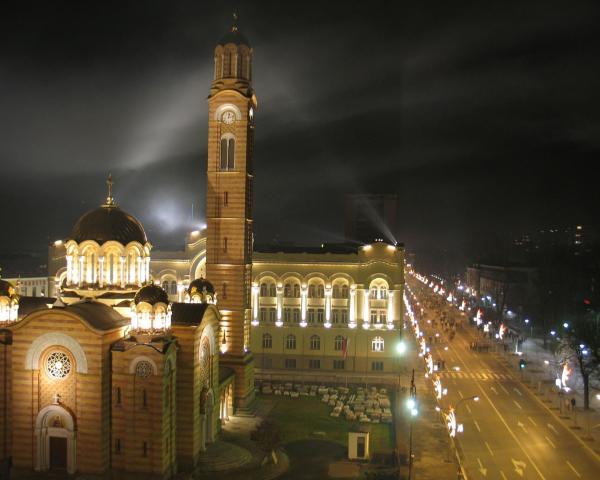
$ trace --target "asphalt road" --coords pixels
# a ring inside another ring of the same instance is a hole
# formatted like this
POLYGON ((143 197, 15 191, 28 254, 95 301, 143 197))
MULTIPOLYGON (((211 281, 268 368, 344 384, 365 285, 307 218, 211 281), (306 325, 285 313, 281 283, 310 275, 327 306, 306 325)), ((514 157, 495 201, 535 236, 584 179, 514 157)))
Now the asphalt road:
MULTIPOLYGON (((456 406, 461 399, 479 395, 479 401, 467 400, 460 403, 456 409, 457 422, 463 424, 465 431, 457 434, 456 443, 463 460, 463 466, 469 479, 539 479, 543 480, 588 479, 600 479, 600 462, 569 429, 562 425, 548 407, 519 381, 519 373, 511 370, 497 353, 479 353, 470 349, 470 343, 477 338, 477 331, 468 325, 468 319, 463 316, 465 327, 459 329, 451 342, 438 325, 437 331, 430 328, 431 333, 440 332, 441 342, 431 344, 434 359, 443 358, 446 363, 446 370, 440 374, 443 387, 448 389, 448 395, 442 398, 441 405, 444 409, 451 405, 456 406)), ((439 315, 439 308, 425 312, 421 325, 427 325, 426 320, 439 315)), ((411 281, 414 292, 418 294, 420 286, 411 281)), ((460 313, 455 310, 451 314, 460 319, 460 313)))

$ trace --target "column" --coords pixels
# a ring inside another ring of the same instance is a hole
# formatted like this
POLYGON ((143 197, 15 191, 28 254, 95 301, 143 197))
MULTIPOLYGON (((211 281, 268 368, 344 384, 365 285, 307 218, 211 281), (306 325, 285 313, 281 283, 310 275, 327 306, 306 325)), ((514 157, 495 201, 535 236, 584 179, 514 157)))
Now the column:
POLYGON ((363 328, 368 329, 369 327, 370 318, 369 297, 369 288, 362 290, 363 294, 363 328))
POLYGON ((142 261, 141 256, 138 255, 137 259, 136 272, 136 282, 140 287, 142 284, 141 265, 142 261))
POLYGON ((148 283, 150 279, 150 256, 146 256, 145 259, 145 272, 144 279, 145 283, 148 283))
POLYGON ((350 295, 349 304, 349 328, 356 328, 356 286, 351 284, 349 295, 350 295))
POLYGON ((105 257, 100 255, 99 260, 99 287, 103 289, 104 283, 104 274, 105 276, 104 269, 104 265, 105 257))
POLYGON ((84 276, 84 261, 85 259, 83 255, 79 255, 79 263, 78 282, 79 286, 81 286, 83 282, 84 276))
POLYGON ((252 306, 253 316, 252 325, 256 327, 259 323, 258 317, 259 307, 259 296, 258 296, 260 288, 255 282, 252 287, 252 306))
POLYGON ((66 256, 67 266, 67 285, 71 285, 73 280, 73 257, 72 255, 68 255, 66 256))
POLYGON ((283 325, 282 318, 283 286, 281 283, 277 285, 276 290, 276 302, 277 316, 276 321, 275 323, 277 327, 281 327, 283 325))
POLYGON ((325 328, 330 328, 331 326, 331 311, 332 293, 332 289, 331 285, 326 285, 325 290, 325 325, 324 323, 325 328))
POLYGON ((307 285, 302 285, 301 290, 301 319, 300 326, 302 327, 306 327, 307 325, 306 319, 307 301, 307 285))
POLYGON ((120 273, 119 271, 120 277, 120 284, 121 288, 125 288, 125 267, 124 269, 126 257, 125 259, 125 257, 121 255, 119 258, 120 260, 120 273))
POLYGON ((391 330, 392 328, 393 330, 393 324, 395 316, 394 315, 394 308, 393 310, 394 303, 393 299, 394 295, 394 291, 392 290, 388 290, 387 311, 387 328, 391 330))

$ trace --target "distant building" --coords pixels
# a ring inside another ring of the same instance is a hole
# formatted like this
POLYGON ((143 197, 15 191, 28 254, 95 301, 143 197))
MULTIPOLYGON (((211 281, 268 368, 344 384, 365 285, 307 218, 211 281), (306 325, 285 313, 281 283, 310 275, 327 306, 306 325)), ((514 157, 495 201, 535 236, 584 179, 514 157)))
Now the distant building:
POLYGON ((254 253, 252 280, 252 324, 251 347, 256 359, 255 368, 257 378, 293 381, 365 381, 397 384, 400 365, 396 351, 403 323, 404 253, 402 248, 381 242, 370 244, 350 250, 331 247, 308 249, 260 249, 254 253))
POLYGON ((496 304, 496 309, 511 310, 516 313, 537 312, 539 300, 538 283, 538 269, 529 266, 494 264, 473 264, 466 270, 466 285, 477 293, 477 297, 489 297, 490 307, 496 304))
POLYGON ((345 219, 345 235, 347 241, 368 244, 380 239, 391 244, 397 244, 396 222, 398 207, 398 198, 396 194, 350 194, 346 196, 345 219))

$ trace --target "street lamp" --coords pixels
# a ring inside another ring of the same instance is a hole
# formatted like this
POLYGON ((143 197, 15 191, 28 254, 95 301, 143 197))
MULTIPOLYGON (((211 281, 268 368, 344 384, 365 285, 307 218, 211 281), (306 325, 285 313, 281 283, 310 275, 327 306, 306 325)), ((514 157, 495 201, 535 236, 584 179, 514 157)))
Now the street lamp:
POLYGON ((413 455, 412 450, 413 423, 413 419, 418 415, 417 403, 416 398, 416 387, 414 381, 414 368, 412 374, 410 390, 410 394, 409 398, 407 402, 407 407, 410 412, 409 444, 409 459, 408 480, 411 480, 412 476, 413 455))

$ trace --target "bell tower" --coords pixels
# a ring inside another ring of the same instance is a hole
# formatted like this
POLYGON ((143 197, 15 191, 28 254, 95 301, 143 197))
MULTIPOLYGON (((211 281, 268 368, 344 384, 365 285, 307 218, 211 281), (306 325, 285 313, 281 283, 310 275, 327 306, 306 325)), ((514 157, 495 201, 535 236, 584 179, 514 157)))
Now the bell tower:
POLYGON ((208 145, 206 213, 207 227, 206 268, 207 277, 215 287, 221 318, 219 345, 222 353, 220 363, 235 370, 235 405, 239 408, 248 406, 254 398, 253 358, 249 350, 253 220, 252 216, 253 148, 255 111, 258 104, 252 88, 252 49, 248 41, 238 30, 235 13, 232 27, 219 41, 214 54, 214 75, 208 99, 208 145))

